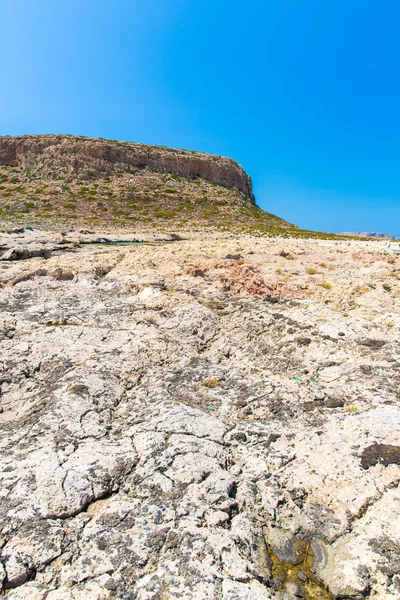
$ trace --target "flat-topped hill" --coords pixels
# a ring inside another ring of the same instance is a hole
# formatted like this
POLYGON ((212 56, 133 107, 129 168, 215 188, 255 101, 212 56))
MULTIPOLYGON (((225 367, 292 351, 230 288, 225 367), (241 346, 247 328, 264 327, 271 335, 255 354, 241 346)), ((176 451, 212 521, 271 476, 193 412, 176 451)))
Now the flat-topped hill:
POLYGON ((232 231, 274 234, 300 231, 296 227, 256 206, 250 178, 240 165, 232 159, 198 152, 141 144, 62 135, 30 135, 17 137, 0 137, 0 220, 1 224, 31 225, 47 228, 63 228, 67 225, 100 229, 116 229, 131 230, 139 228, 220 229, 232 231))
POLYGON ((96 178, 140 171, 144 169, 154 172, 178 175, 190 179, 202 178, 212 183, 231 189, 238 189, 254 204, 251 179, 237 162, 228 158, 197 152, 143 144, 59 135, 33 135, 35 136, 0 137, 0 165, 21 168, 33 176, 48 180, 57 179, 62 175, 91 180, 96 178))

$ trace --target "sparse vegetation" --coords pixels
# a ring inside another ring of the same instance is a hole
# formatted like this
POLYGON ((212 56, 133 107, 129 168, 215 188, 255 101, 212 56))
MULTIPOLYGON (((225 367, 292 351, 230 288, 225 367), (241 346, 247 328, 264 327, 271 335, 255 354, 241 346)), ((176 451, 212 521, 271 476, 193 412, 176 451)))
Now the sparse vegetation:
POLYGON ((210 389, 218 387, 220 384, 220 383, 218 379, 214 377, 215 378, 207 378, 202 380, 201 385, 204 387, 210 388, 210 389))
POLYGON ((146 316, 144 320, 147 322, 155 325, 158 324, 157 318, 153 315, 146 316))

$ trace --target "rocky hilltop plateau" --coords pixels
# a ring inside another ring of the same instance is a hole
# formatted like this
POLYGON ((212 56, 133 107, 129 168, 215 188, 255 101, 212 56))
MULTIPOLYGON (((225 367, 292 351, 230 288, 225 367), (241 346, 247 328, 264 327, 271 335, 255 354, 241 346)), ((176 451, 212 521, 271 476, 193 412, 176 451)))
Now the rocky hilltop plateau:
MULTIPOLYGON (((171 237, 174 242, 158 242, 144 229, 134 236, 150 243, 129 246, 101 245, 98 234, 28 231, 0 234, 0 587, 7 600, 362 600, 394 600, 400 597, 400 348, 400 258, 384 241, 297 240, 204 232, 171 237)), ((15 172, 23 187, 36 170, 28 141, 6 154, 24 168, 15 172)), ((250 188, 232 192, 252 209, 250 188)), ((52 157, 42 167, 52 177, 52 157)), ((63 137, 51 156, 69 143, 63 137)))
POLYGON ((191 151, 148 145, 60 135, 31 135, 19 137, 0 137, 0 223, 27 224, 41 228, 57 230, 70 226, 81 228, 121 231, 139 227, 148 229, 170 227, 194 230, 224 230, 265 234, 298 233, 298 228, 256 207, 250 178, 236 162, 228 158, 191 151))

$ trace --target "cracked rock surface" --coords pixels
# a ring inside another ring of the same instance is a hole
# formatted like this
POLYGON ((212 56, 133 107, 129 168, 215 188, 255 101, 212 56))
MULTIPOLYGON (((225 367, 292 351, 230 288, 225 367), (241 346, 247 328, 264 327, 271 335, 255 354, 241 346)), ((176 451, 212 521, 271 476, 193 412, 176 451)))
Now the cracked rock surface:
MULTIPOLYGON (((195 238, 159 246, 60 248, 56 234, 32 234, 22 244, 57 249, 48 255, 24 254, 23 260, 2 258, 0 271, 0 584, 3 594, 13 600, 195 600, 394 599, 400 596, 400 433, 399 266, 382 242, 340 242, 219 237, 195 238)), ((17 236, 2 235, 3 252, 22 243, 17 236)))

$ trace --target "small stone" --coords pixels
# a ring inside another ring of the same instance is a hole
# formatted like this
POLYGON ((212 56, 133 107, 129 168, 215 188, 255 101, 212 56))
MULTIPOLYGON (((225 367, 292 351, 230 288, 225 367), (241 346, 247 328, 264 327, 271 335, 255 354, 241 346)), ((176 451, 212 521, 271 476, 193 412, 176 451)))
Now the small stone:
POLYGON ((23 342, 15 346, 15 349, 20 352, 22 353, 26 353, 29 352, 29 345, 27 342, 23 342))
POLYGON ((215 511, 208 515, 207 518, 207 524, 211 526, 219 526, 229 520, 229 516, 226 512, 220 511, 215 511))
POLYGON ((344 406, 344 400, 341 398, 336 398, 328 397, 325 401, 324 403, 327 408, 339 408, 344 406))
POLYGON ((242 469, 240 465, 236 464, 234 464, 230 469, 231 474, 235 477, 237 477, 242 471, 242 469))
POLYGON ((236 402, 236 406, 240 408, 246 407, 247 405, 247 401, 243 399, 238 399, 236 402))
POLYGON ((69 269, 56 268, 51 274, 52 278, 61 281, 68 281, 74 279, 74 275, 72 271, 69 269))
POLYGON ((286 591, 289 595, 290 593, 290 598, 304 598, 305 596, 304 591, 301 586, 300 583, 298 583, 294 581, 287 581, 285 585, 286 591))

